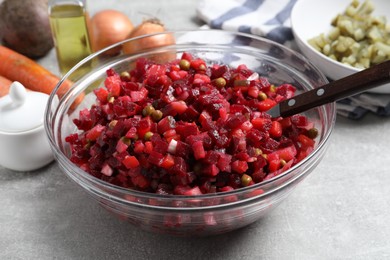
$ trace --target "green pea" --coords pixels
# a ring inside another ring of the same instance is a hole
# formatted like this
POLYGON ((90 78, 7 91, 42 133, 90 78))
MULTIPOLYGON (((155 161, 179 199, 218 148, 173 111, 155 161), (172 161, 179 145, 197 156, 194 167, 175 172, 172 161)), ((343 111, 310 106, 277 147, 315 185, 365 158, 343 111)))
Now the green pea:
POLYGON ((243 174, 241 177, 241 183, 243 186, 247 186, 251 183, 252 179, 252 177, 246 174, 243 174))
POLYGON ((318 135, 318 129, 317 129, 313 127, 314 128, 309 129, 307 132, 307 136, 312 139, 315 139, 318 135))
POLYGON ((179 65, 180 69, 185 70, 186 70, 186 71, 190 69, 190 62, 188 60, 182 59, 181 61, 180 59, 179 65))

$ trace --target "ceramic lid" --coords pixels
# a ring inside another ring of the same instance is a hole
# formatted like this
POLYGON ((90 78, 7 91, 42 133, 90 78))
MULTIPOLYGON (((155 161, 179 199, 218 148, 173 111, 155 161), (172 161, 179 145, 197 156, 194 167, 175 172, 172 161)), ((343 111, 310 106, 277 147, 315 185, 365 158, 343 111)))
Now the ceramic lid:
POLYGON ((7 132, 21 132, 30 130, 42 125, 44 121, 44 115, 49 95, 43 93, 31 91, 26 91, 25 87, 20 82, 13 82, 10 87, 9 94, 1 98, 0 99, 0 131, 7 132))

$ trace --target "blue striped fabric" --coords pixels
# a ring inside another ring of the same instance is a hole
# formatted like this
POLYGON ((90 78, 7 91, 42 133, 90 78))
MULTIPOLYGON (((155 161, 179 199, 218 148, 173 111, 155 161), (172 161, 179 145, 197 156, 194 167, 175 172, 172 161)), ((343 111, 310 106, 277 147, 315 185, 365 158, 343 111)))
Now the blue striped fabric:
POLYGON ((210 23, 211 27, 219 29, 223 29, 222 28, 223 23, 229 20, 231 20, 235 18, 252 12, 258 9, 260 5, 265 1, 263 0, 248 0, 243 3, 231 9, 224 13, 220 16, 210 21, 210 23))
MULTIPOLYGON (((296 50, 290 23, 290 15, 292 8, 297 0, 202 0, 198 4, 197 13, 198 17, 206 23, 210 28, 248 33, 262 36, 285 45, 296 50)), ((364 93, 337 102, 337 110, 339 115, 354 119, 359 119, 370 112, 382 116, 390 116, 390 95, 382 94, 372 94, 364 93)))
POLYGON ((293 37, 290 25, 290 14, 293 6, 297 0, 223 0, 225 1, 219 0, 202 0, 199 5, 198 10, 198 16, 208 24, 211 28, 218 29, 233 30, 263 36, 283 44, 294 39, 293 37))

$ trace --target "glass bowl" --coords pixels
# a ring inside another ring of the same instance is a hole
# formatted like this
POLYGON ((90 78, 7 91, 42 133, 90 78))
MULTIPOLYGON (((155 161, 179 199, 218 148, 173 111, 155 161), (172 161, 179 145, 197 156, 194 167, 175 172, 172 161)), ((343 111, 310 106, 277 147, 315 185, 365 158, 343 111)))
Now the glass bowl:
MULTIPOLYGON (((66 74, 50 96, 45 117, 45 126, 51 147, 62 171, 105 208, 117 216, 145 230, 182 236, 203 236, 223 233, 243 227, 257 220, 280 204, 305 177, 314 170, 324 156, 335 121, 335 104, 328 104, 305 112, 318 130, 315 148, 306 158, 282 174, 257 184, 231 191, 205 195, 190 196, 153 194, 119 187, 94 177, 71 162, 69 145, 64 141, 66 136, 78 131, 72 121, 77 116, 80 109, 90 107, 94 100, 90 91, 103 85, 107 69, 112 68, 118 71, 129 70, 138 57, 150 57, 156 59, 174 55, 180 57, 183 52, 188 52, 213 63, 223 63, 232 66, 244 64, 261 75, 267 77, 272 84, 290 83, 297 87, 298 93, 326 84, 327 80, 321 72, 302 56, 274 42, 247 34, 227 32, 220 30, 200 30, 195 31, 165 32, 177 39, 175 44, 146 50, 132 55, 120 54, 113 56, 105 54, 127 41, 119 43, 92 55, 82 61, 66 74), (70 79, 74 82, 71 88, 65 87, 70 79)), ((133 42, 157 35, 148 35, 128 40, 133 42)))

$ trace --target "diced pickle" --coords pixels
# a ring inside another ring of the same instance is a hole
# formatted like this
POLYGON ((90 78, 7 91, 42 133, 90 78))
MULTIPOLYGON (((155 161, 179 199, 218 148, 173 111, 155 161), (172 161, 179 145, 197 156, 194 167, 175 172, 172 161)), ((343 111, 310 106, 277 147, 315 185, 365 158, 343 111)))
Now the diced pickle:
POLYGON ((354 33, 353 35, 355 40, 358 41, 360 41, 364 39, 365 35, 364 31, 360 28, 357 28, 354 33))
POLYGON ((330 58, 349 65, 359 68, 366 68, 390 59, 390 24, 387 24, 386 16, 373 16, 374 6, 370 0, 365 0, 362 4, 357 0, 352 0, 343 13, 334 17, 330 22, 333 27, 327 34, 323 33, 307 41, 310 45, 330 58))
POLYGON ((331 52, 331 48, 329 44, 326 44, 323 49, 323 53, 328 56, 329 56, 329 55, 331 52))
POLYGON ((379 28, 375 26, 371 28, 369 29, 371 30, 369 30, 367 35, 369 39, 373 42, 375 42, 382 41, 382 37, 383 38, 381 33, 379 29, 377 29, 379 28))
POLYGON ((390 45, 386 44, 382 42, 376 42, 375 45, 376 49, 381 50, 386 56, 390 56, 390 45))
POLYGON ((340 29, 336 27, 335 27, 331 29, 329 34, 328 37, 331 41, 333 41, 337 39, 340 35, 340 29))

